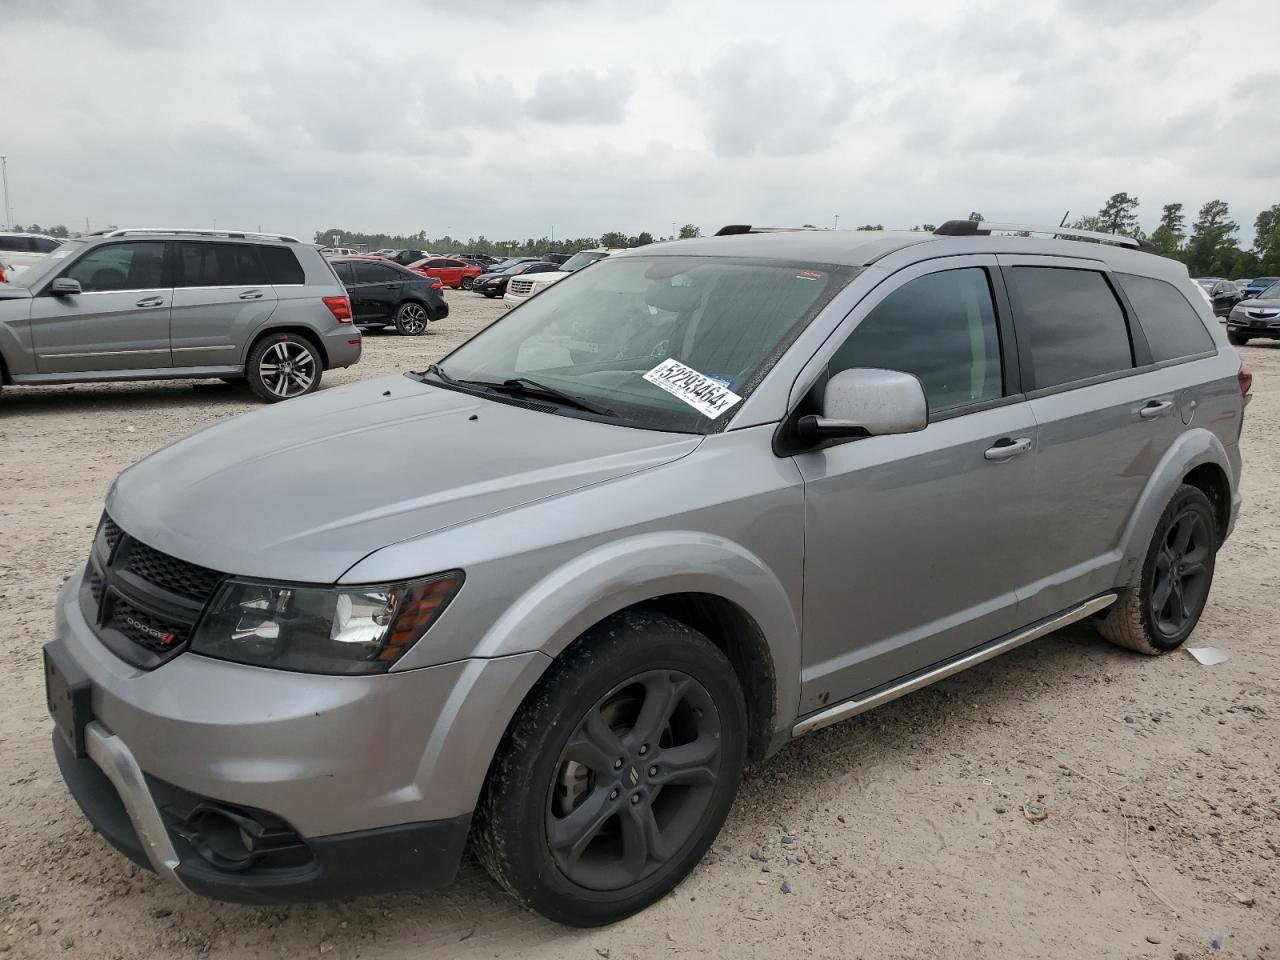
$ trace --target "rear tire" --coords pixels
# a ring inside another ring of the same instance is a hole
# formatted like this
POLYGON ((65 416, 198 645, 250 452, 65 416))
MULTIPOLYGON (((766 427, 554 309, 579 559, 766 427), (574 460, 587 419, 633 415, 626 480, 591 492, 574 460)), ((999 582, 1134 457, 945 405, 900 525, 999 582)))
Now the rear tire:
POLYGON ((1183 484, 1178 489, 1160 518, 1143 564, 1135 579, 1122 593, 1103 619, 1097 622, 1098 631, 1112 643, 1146 655, 1162 655, 1180 647, 1194 629, 1206 605, 1211 585, 1219 542, 1213 506, 1205 494, 1196 487, 1183 484))
POLYGON ((324 365, 318 349, 309 340, 298 334, 281 332, 264 336, 251 349, 246 367, 246 377, 251 390, 261 401, 273 403, 306 395, 318 389, 324 365))
POLYGON ((1228 339, 1231 344, 1237 346, 1242 346, 1248 344, 1251 338, 1248 336, 1237 333, 1233 331, 1228 331, 1228 339))
POLYGON ((469 290, 473 287, 474 278, 469 276, 462 278, 461 287, 464 290, 469 290))
POLYGON ((669 893, 698 863, 719 832, 733 802, 745 760, 747 717, 741 688, 729 660, 704 635, 669 617, 643 611, 625 611, 592 629, 554 663, 517 712, 495 756, 476 816, 475 849, 491 875, 523 904, 557 922, 580 927, 604 925, 636 913, 669 893))

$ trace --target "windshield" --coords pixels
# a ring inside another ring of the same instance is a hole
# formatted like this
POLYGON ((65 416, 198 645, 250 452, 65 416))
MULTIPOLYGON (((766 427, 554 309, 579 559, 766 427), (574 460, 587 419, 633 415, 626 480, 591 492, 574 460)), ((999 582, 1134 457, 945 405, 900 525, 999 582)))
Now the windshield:
MULTIPOLYGON (((612 258, 549 287, 445 357, 438 367, 450 379, 502 385, 521 379, 580 400, 604 419, 648 429, 692 433, 714 433, 729 423, 739 400, 749 395, 785 349, 822 307, 857 273, 859 268, 747 259, 631 256, 612 258)), ((581 411, 562 404, 554 412, 580 416, 581 411)), ((486 388, 454 383, 455 388, 488 392, 486 388)), ((541 395, 535 402, 538 409, 547 409, 541 395)))
POLYGON ((608 257, 609 253, 593 251, 580 251, 572 256, 559 267, 560 271, 565 272, 573 272, 599 260, 608 257))
POLYGON ((1280 282, 1276 282, 1265 288, 1258 294, 1257 299, 1265 299, 1267 300, 1280 299, 1280 282))
POLYGON ((66 240, 52 252, 12 278, 11 282, 16 286, 20 286, 30 289, 62 266, 66 259, 81 250, 86 244, 81 240, 66 240))
POLYGON ((1280 277, 1263 277, 1252 280, 1251 286, 1264 289, 1279 282, 1280 282, 1280 277))
POLYGON ((1198 279, 1196 282, 1206 289, 1211 289, 1218 281, 1210 279, 1198 279))

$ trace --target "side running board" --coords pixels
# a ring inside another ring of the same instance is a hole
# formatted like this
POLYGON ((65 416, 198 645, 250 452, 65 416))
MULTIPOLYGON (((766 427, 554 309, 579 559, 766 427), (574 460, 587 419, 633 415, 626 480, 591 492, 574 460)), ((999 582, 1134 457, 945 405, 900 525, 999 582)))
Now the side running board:
POLYGON ((1115 594, 1106 594, 1092 599, 1040 623, 962 656, 864 697, 844 701, 802 719, 793 727, 792 737, 799 737, 852 717, 925 687, 1087 617, 1110 606, 1117 599, 1115 594))

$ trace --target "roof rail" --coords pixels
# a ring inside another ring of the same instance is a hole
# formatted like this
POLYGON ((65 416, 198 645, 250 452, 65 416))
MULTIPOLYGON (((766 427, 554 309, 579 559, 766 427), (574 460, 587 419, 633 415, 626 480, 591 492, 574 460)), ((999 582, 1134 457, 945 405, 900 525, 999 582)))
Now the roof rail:
POLYGON ((294 243, 300 242, 293 236, 255 232, 197 228, 163 228, 127 228, 96 231, 90 236, 114 237, 141 234, 160 234, 221 237, 233 239, 260 239, 294 243))
POLYGON ((720 228, 714 236, 722 236, 755 233, 791 232, 823 230, 827 229, 809 225, 799 226, 759 226, 740 224, 731 224, 720 228))
POLYGON ((1153 253, 1155 248, 1145 241, 1119 234, 1107 233, 1060 226, 1050 226, 965 220, 950 220, 935 229, 933 234, 943 236, 985 236, 994 233, 1028 233, 1060 237, 1085 239, 1127 247, 1153 253))

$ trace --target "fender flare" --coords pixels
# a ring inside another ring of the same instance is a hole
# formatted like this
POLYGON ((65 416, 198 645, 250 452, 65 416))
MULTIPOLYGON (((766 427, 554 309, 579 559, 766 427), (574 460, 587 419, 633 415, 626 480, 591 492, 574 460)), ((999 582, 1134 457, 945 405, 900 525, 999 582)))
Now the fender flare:
POLYGON ((1140 570, 1159 519, 1184 477, 1192 470, 1204 464, 1213 464, 1221 468, 1227 477, 1232 490, 1236 488, 1236 480, 1223 444, 1213 432, 1202 427, 1183 433, 1167 451, 1155 468, 1127 523, 1120 540, 1121 560, 1117 574, 1117 585, 1129 584, 1140 570))

